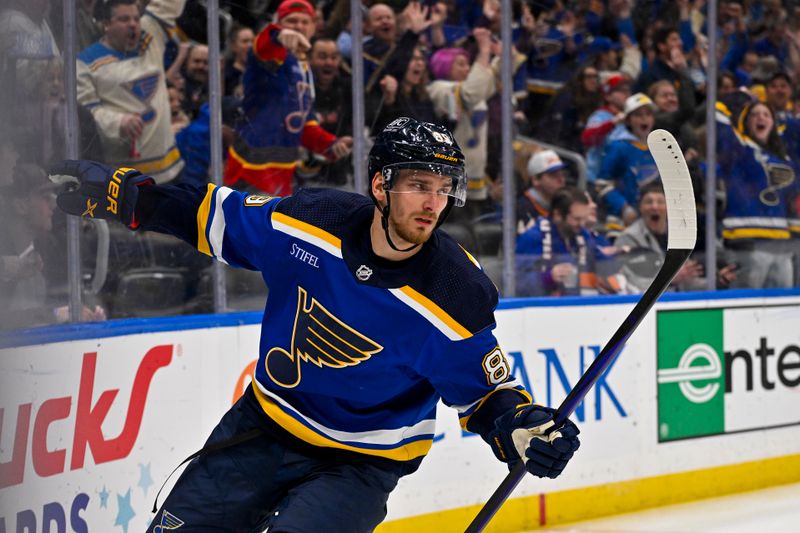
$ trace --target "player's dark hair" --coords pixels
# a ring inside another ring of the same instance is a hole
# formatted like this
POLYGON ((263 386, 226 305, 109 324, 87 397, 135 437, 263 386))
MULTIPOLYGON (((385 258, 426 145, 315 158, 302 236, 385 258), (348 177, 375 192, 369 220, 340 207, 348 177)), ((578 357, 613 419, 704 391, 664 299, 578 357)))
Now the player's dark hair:
POLYGON ((578 203, 578 204, 589 205, 589 200, 584 191, 576 187, 570 186, 565 186, 557 191, 554 195, 551 201, 551 213, 555 215, 556 211, 560 214, 562 219, 565 219, 569 214, 572 205, 578 203))

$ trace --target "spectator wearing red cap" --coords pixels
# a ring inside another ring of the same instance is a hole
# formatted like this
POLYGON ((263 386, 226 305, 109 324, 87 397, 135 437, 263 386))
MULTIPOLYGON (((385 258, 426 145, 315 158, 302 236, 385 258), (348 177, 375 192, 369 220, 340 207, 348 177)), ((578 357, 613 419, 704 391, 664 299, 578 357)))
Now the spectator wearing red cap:
POLYGON ((586 151, 587 163, 587 178, 590 182, 594 182, 597 176, 609 138, 612 132, 624 119, 623 110, 626 98, 631 95, 630 82, 622 75, 614 75, 605 80, 602 86, 603 92, 604 104, 590 115, 587 121, 586 126, 581 134, 581 141, 586 151))
POLYGON ((399 80, 403 78, 405 72, 412 59, 413 53, 419 43, 421 33, 432 26, 440 27, 447 15, 447 11, 439 8, 433 9, 416 1, 410 1, 400 15, 400 22, 392 7, 383 3, 376 3, 371 6, 367 15, 366 28, 371 36, 363 43, 364 65, 364 76, 367 92, 378 91, 381 83, 387 75, 399 80), (398 26, 403 26, 406 30, 398 35, 398 26))
POLYGON ((237 127, 238 136, 229 150, 225 174, 225 184, 251 188, 276 195, 287 195, 292 193, 292 180, 299 156, 299 145, 333 160, 349 155, 352 144, 352 137, 337 138, 323 129, 316 120, 313 110, 314 84, 311 70, 306 61, 306 55, 310 48, 310 40, 315 31, 315 9, 307 0, 283 0, 276 12, 276 22, 268 25, 256 36, 243 79, 244 93, 243 116, 237 127))

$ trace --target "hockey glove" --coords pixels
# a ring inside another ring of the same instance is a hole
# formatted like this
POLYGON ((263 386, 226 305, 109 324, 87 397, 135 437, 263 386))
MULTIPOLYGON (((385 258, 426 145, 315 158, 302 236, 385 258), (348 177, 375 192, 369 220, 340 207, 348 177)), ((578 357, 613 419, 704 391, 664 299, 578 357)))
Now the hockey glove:
POLYGON ((573 422, 567 420, 562 427, 547 434, 548 430, 552 428, 554 410, 540 405, 523 405, 496 418, 494 430, 489 433, 489 441, 496 456, 502 461, 514 465, 521 457, 525 462, 526 470, 535 476, 554 478, 560 475, 569 460, 580 445, 578 437, 579 430, 573 422))
POLYGON ((51 181, 60 184, 72 184, 72 187, 58 195, 57 204, 61 210, 72 215, 101 219, 117 220, 134 230, 138 225, 134 215, 139 186, 155 184, 153 177, 143 175, 137 170, 129 168, 116 168, 95 162, 83 160, 65 160, 54 165, 49 172, 51 181))

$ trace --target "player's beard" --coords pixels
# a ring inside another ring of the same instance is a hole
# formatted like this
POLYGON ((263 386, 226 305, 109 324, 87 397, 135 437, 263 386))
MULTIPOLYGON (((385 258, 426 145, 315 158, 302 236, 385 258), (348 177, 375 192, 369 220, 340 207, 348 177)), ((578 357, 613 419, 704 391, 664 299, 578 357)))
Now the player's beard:
POLYGON ((404 224, 397 221, 394 217, 390 216, 390 224, 396 234, 405 241, 411 244, 424 244, 431 236, 436 225, 437 217, 434 213, 422 213, 413 215, 407 218, 412 222, 404 224), (426 231, 425 228, 418 229, 415 225, 414 219, 418 216, 432 219, 432 223, 430 231, 426 231))

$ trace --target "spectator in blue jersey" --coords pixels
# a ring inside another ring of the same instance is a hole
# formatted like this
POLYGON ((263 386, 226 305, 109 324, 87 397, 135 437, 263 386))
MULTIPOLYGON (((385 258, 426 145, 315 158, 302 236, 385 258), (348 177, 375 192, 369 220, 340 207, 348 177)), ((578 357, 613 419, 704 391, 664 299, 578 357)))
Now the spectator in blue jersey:
POLYGON ((790 50, 791 42, 787 37, 787 25, 786 12, 781 12, 769 17, 764 23, 766 30, 765 35, 761 38, 752 43, 752 49, 760 56, 772 56, 776 58, 780 64, 785 65, 791 63, 790 50))
MULTIPOLYGON (((532 19, 526 15, 521 18, 522 30, 517 41, 518 50, 527 56, 527 82, 529 94, 527 98, 527 116, 531 122, 537 121, 548 101, 563 85, 570 77, 578 49, 575 38, 576 26, 576 17, 570 9, 561 11, 556 3, 552 1, 550 9, 543 9, 541 13, 532 19)), ((499 15, 495 18, 499 23, 499 15)))
POLYGON ((623 75, 614 75, 605 80, 602 86, 604 103, 589 116, 580 138, 583 145, 587 160, 587 179, 592 185, 597 177, 609 142, 618 135, 621 129, 621 125, 625 119, 624 108, 626 100, 631 94, 630 83, 623 75))
POLYGON ((99 133, 105 160, 111 164, 135 167, 150 174, 159 182, 170 181, 179 174, 183 166, 171 127, 171 117, 163 58, 169 30, 183 10, 185 0, 152 0, 142 14, 137 0, 109 0, 96 3, 96 18, 103 23, 104 34, 102 38, 79 54, 77 64, 77 101, 92 113, 99 133))
POLYGON ((523 191, 518 200, 516 213, 517 219, 517 233, 522 234, 533 226, 540 217, 550 217, 551 202, 554 195, 566 185, 566 177, 564 171, 566 166, 555 151, 547 149, 536 152, 531 155, 528 161, 526 170, 530 186, 523 191))
POLYGON ((306 0, 285 0, 279 4, 275 16, 276 22, 268 25, 256 36, 243 79, 244 91, 243 114, 236 128, 237 136, 229 150, 223 181, 228 185, 257 190, 270 194, 289 194, 293 187, 294 172, 299 158, 299 145, 333 161, 347 156, 352 146, 352 138, 348 136, 337 137, 324 130, 317 121, 313 110, 314 96, 313 76, 306 60, 314 30, 315 8, 306 0))
POLYGON ((224 263, 261 272, 270 290, 262 322, 259 355, 251 386, 222 419, 180 477, 147 531, 156 532, 177 523, 186 530, 369 533, 387 516, 387 499, 401 477, 415 471, 433 444, 437 401, 457 409, 462 428, 480 434, 500 460, 512 466, 522 460, 527 471, 541 477, 558 477, 578 447, 578 429, 572 422, 553 428, 553 409, 535 404, 512 370, 494 335, 497 290, 478 264, 445 233, 437 230, 453 207, 463 206, 466 196, 464 157, 451 133, 442 127, 401 116, 379 133, 369 155, 370 196, 316 188, 283 198, 249 194, 222 187, 156 186, 151 178, 130 169, 117 169, 86 161, 65 161, 52 169, 53 176, 79 181, 78 188, 60 194, 57 204, 69 214, 83 214, 88 201, 99 204, 95 213, 126 224, 175 235, 224 263), (122 184, 118 215, 107 214, 106 188, 113 178, 122 184))
POLYGON ((586 228, 592 216, 590 200, 583 190, 572 187, 564 187, 555 194, 551 203, 551 216, 538 218, 533 226, 516 238, 517 293, 521 296, 557 296, 606 293, 615 293, 620 289, 614 277, 601 272, 606 266, 606 258, 593 235, 586 228))
POLYGON ((718 177, 724 185, 726 198, 722 218, 722 237, 728 260, 738 265, 737 276, 731 287, 739 288, 761 288, 792 287, 793 281, 792 253, 788 219, 791 197, 797 178, 797 165, 787 157, 785 144, 778 134, 772 109, 764 103, 756 102, 746 105, 738 114, 734 114, 723 104, 718 106, 717 121, 717 137, 718 177))
POLYGON ((596 183, 600 204, 606 214, 620 218, 625 226, 632 224, 638 216, 636 208, 639 198, 639 189, 647 183, 659 179, 658 171, 647 145, 647 137, 653 129, 655 120, 655 105, 646 94, 638 93, 629 97, 625 102, 624 115, 624 128, 616 139, 610 142, 603 159, 596 183))

